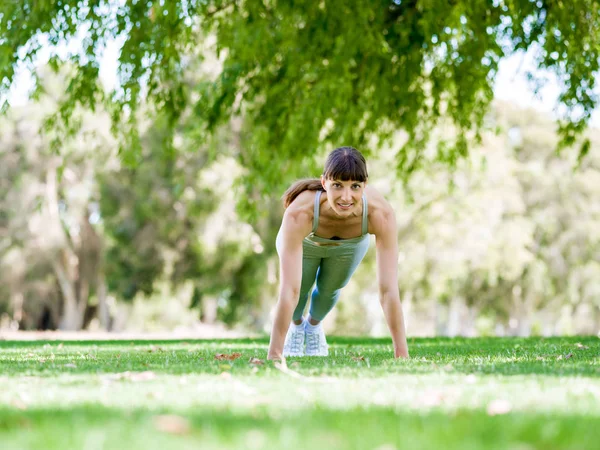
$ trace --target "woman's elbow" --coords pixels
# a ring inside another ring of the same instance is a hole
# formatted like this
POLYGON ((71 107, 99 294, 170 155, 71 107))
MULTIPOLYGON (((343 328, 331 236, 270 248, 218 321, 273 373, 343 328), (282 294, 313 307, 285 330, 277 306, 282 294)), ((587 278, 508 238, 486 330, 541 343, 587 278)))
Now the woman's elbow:
POLYGON ((380 286, 379 291, 379 298, 382 305, 388 304, 391 302, 400 301, 399 295, 398 288, 393 288, 389 286, 380 286))

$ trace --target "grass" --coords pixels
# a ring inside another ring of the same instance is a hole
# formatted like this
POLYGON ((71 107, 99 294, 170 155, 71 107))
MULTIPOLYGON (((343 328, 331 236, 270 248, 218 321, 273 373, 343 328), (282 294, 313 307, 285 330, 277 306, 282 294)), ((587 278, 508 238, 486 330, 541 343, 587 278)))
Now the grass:
POLYGON ((330 358, 288 358, 287 369, 264 360, 268 340, 110 341, 0 341, 0 448, 5 449, 72 449, 257 448, 432 449, 595 449, 600 441, 600 340, 596 337, 542 338, 415 339, 410 341, 411 359, 407 361, 391 359, 391 341, 383 339, 330 338, 330 358), (241 353, 235 360, 217 359, 214 355, 241 353))

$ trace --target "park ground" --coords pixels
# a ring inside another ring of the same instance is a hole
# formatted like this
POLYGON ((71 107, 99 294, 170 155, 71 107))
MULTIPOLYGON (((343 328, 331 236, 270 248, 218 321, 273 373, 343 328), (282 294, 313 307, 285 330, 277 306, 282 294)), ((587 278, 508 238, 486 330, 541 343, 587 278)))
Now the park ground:
POLYGON ((289 358, 284 365, 265 360, 268 339, 149 340, 4 340, 0 341, 0 437, 1 449, 215 449, 219 448, 270 449, 298 448, 327 449, 589 449, 600 448, 600 338, 592 336, 543 338, 422 338, 409 340, 411 360, 394 360, 389 339, 331 338, 329 358, 289 358))

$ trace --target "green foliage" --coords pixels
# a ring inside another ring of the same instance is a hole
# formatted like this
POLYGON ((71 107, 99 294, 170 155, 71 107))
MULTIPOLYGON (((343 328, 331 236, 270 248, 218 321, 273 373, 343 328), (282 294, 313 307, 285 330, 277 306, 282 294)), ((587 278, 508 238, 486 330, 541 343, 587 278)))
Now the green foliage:
MULTIPOLYGON (((165 273, 167 253, 174 250, 176 259, 188 256, 190 246, 196 246, 197 239, 195 235, 217 205, 214 193, 208 189, 198 186, 198 174, 206 164, 206 154, 200 151, 175 154, 169 151, 172 147, 164 144, 166 139, 171 139, 171 131, 167 125, 168 118, 160 117, 142 138, 143 146, 140 163, 136 168, 122 167, 117 171, 106 171, 100 178, 100 208, 106 235, 109 239, 107 251, 107 277, 110 289, 121 298, 130 300, 139 292, 146 294, 152 293, 155 281, 165 273)), ((192 255, 197 261, 202 259, 202 253, 192 255)))
MULTIPOLYGON (((20 62, 31 62, 46 42, 59 46, 81 33, 81 48, 67 56, 76 65, 66 105, 78 103, 92 107, 101 89, 97 83, 100 54, 109 40, 122 40, 118 71, 120 84, 110 95, 115 129, 123 133, 123 157, 134 164, 141 149, 136 136, 139 105, 145 100, 163 114, 171 128, 190 104, 198 117, 198 128, 213 131, 236 114, 250 119, 254 132, 244 146, 243 162, 250 174, 261 174, 251 182, 260 192, 281 187, 281 170, 312 157, 316 150, 349 143, 363 149, 381 145, 397 130, 405 130, 409 138, 398 153, 396 162, 400 175, 406 176, 422 165, 430 133, 442 116, 449 116, 458 129, 457 137, 451 140, 441 159, 451 165, 466 152, 470 139, 478 139, 492 95, 492 84, 501 58, 513 52, 535 49, 538 67, 555 72, 562 84, 561 146, 572 145, 584 129, 597 102, 594 92, 600 53, 600 4, 594 0, 574 0, 568 3, 525 0, 481 1, 347 0, 301 1, 296 2, 215 0, 203 2, 197 0, 151 1, 80 0, 5 2, 0 6, 0 92, 5 93, 14 81, 14 67, 20 62), (192 84, 185 81, 185 71, 206 55, 194 50, 213 34, 223 67, 216 79, 192 84)), ((72 106, 62 109, 67 115, 72 106)))

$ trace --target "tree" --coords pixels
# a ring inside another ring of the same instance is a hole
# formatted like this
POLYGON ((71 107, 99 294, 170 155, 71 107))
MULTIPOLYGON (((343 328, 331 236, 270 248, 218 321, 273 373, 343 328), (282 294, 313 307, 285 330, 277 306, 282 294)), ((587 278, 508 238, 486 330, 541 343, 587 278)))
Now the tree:
MULTIPOLYGON (((406 202, 407 188, 394 193, 395 181, 387 178, 380 165, 385 153, 369 161, 370 171, 396 209, 399 228, 399 287, 404 296, 408 326, 417 333, 472 334, 478 329, 493 334, 495 326, 510 334, 528 335, 533 332, 551 334, 596 332, 600 321, 600 307, 598 301, 600 266, 600 210, 593 201, 600 193, 600 154, 592 153, 581 163, 573 153, 556 154, 555 150, 557 137, 550 118, 533 110, 518 110, 507 105, 497 105, 487 119, 503 132, 484 133, 482 148, 458 163, 454 172, 445 171, 438 163, 415 174, 408 183, 413 201, 406 202)), ((353 297, 341 297, 340 306, 373 291, 372 274, 373 255, 368 255, 352 282, 359 284, 353 297)), ((591 129, 586 135, 596 148, 600 138, 598 130, 591 129)), ((434 138, 449 130, 437 129, 434 138)))
MULTIPOLYGON (((565 112, 559 123, 562 145, 572 145, 585 127, 597 102, 594 92, 600 57, 600 3, 594 0, 557 1, 553 0, 448 1, 444 0, 341 0, 305 1, 179 0, 167 1, 65 0, 58 2, 4 1, 0 7, 0 90, 4 94, 14 81, 15 65, 33 60, 47 42, 55 46, 82 35, 80 50, 67 56, 78 68, 69 85, 69 96, 61 113, 66 119, 76 103, 92 106, 104 95, 98 83, 100 56, 108 40, 123 40, 119 61, 120 86, 109 95, 115 124, 131 138, 122 140, 124 157, 139 154, 136 123, 139 102, 142 97, 167 116, 171 127, 190 104, 198 118, 198 128, 210 133, 236 114, 249 118, 254 130, 240 157, 249 170, 247 184, 262 191, 284 185, 281 175, 313 155, 315 150, 348 143, 363 149, 386 142, 397 129, 406 130, 409 138, 396 155, 399 174, 407 175, 423 164, 429 133, 442 116, 449 116, 460 131, 449 145, 441 146, 436 158, 452 165, 466 153, 470 136, 478 139, 492 95, 492 85, 500 59, 511 53, 535 48, 538 66, 556 74, 562 84, 561 104, 565 112), (184 81, 185 68, 206 55, 197 49, 214 37, 223 68, 214 79, 188 86, 184 81)), ((589 140, 581 146, 582 157, 590 149, 589 140)), ((50 60, 57 65, 58 55, 50 60)))
POLYGON ((267 215, 252 226, 242 222, 236 214, 232 185, 241 171, 229 152, 236 135, 230 131, 219 136, 219 157, 214 165, 207 162, 213 150, 207 145, 198 145, 193 128, 193 118, 181 119, 174 130, 180 152, 171 152, 164 142, 171 135, 165 115, 157 115, 140 134, 140 164, 133 168, 123 164, 116 156, 116 146, 111 137, 108 117, 101 111, 79 110, 73 117, 74 134, 56 152, 52 146, 55 129, 42 131, 43 116, 56 109, 55 96, 61 97, 61 79, 50 72, 44 79, 45 94, 37 102, 9 112, 0 122, 0 296, 0 312, 8 311, 21 329, 39 328, 76 330, 86 327, 93 316, 98 316, 102 326, 110 327, 106 296, 110 295, 123 302, 131 301, 136 295, 149 296, 165 284, 172 288, 191 284, 195 291, 192 306, 204 311, 203 296, 224 299, 218 313, 225 322, 232 323, 245 315, 262 297, 259 292, 264 290, 268 259, 273 257, 276 226, 281 218, 281 204, 272 205, 273 199, 267 199, 267 215), (258 232, 269 244, 262 245, 258 232))
MULTIPOLYGON (((102 270, 103 239, 90 220, 97 208, 95 176, 117 152, 110 135, 109 118, 105 115, 79 111, 74 118, 79 123, 78 130, 70 139, 64 140, 59 154, 52 150, 51 142, 55 132, 40 133, 44 115, 56 107, 55 99, 46 94, 36 105, 29 105, 4 117, 1 126, 3 130, 0 163, 2 174, 0 209, 1 214, 2 244, 0 248, 2 283, 8 285, 13 315, 21 328, 59 328, 69 330, 81 329, 92 297, 96 297, 102 307, 104 282, 102 270)), ((44 81, 44 87, 52 92, 61 79, 51 73, 44 81)))

